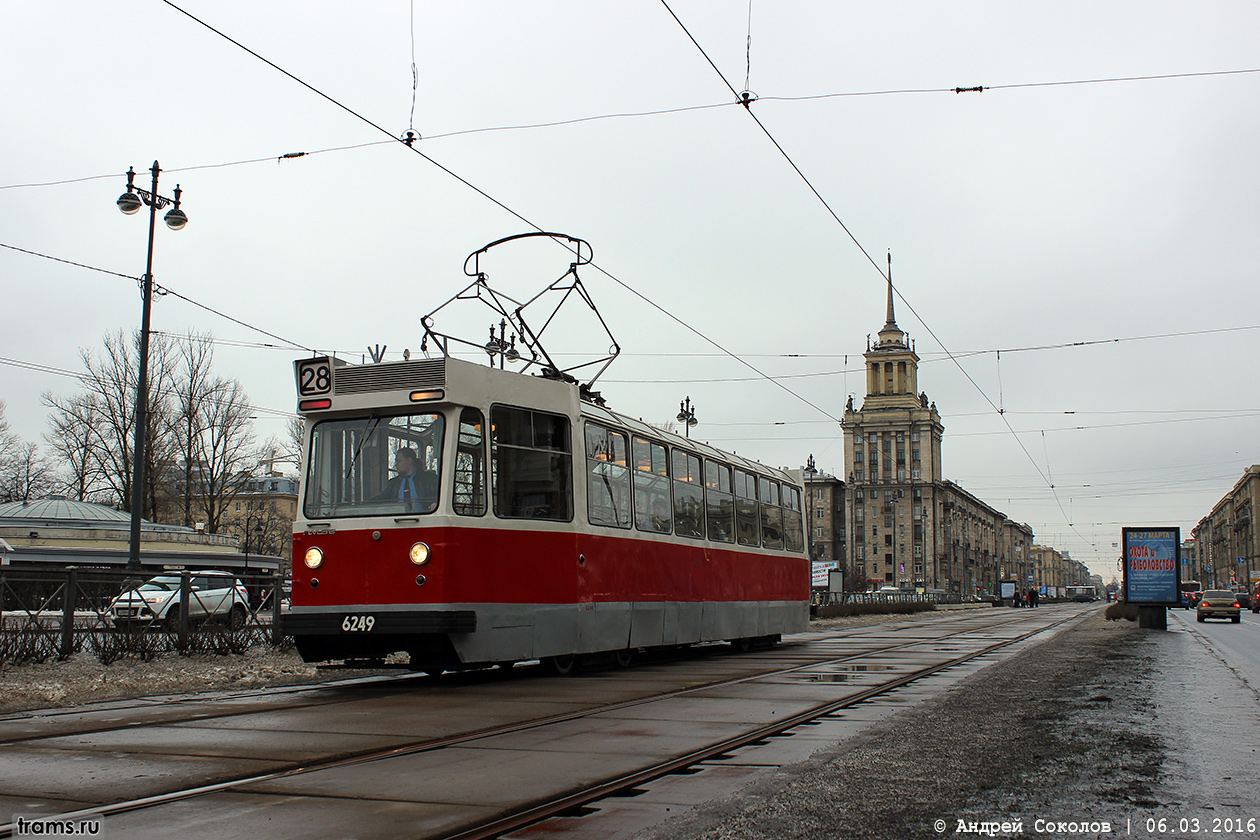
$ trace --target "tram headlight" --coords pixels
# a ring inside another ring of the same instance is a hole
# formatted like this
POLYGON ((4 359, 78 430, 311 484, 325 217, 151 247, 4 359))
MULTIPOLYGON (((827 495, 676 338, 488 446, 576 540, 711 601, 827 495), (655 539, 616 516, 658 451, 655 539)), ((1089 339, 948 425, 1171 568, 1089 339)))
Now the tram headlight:
POLYGON ((409 556, 412 563, 418 565, 423 565, 427 563, 430 557, 430 548, 423 542, 417 542, 410 548, 409 556))
POLYGON ((303 559, 306 566, 312 570, 319 568, 322 564, 324 557, 322 550, 317 547, 311 547, 306 551, 303 559))

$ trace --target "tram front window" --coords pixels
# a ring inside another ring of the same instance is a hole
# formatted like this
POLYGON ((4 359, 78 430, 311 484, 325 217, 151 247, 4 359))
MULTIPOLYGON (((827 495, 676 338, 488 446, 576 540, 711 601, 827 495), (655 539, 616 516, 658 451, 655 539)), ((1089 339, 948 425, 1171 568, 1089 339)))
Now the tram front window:
POLYGON ((313 429, 303 509, 307 518, 326 518, 383 515, 411 515, 432 513, 438 506, 444 432, 443 415, 431 413, 320 422, 313 429))

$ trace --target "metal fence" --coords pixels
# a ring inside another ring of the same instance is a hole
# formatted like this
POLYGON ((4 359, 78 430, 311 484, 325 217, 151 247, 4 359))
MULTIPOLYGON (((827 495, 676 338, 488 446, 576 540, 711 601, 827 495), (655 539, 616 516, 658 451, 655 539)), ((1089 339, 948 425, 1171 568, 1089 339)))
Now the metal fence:
POLYGON ((113 569, 71 567, 54 571, 31 571, 0 568, 0 666, 67 658, 85 651, 108 663, 127 656, 148 660, 164 653, 240 653, 258 644, 284 646, 292 642, 279 633, 279 619, 288 602, 283 579, 272 572, 234 575, 248 594, 228 594, 202 586, 206 573, 193 570, 146 571, 138 575, 113 569), (168 580, 163 598, 144 599, 155 594, 153 585, 144 591, 137 588, 159 575, 168 580), (143 601, 145 610, 134 608, 143 601))
POLYGON ((811 603, 815 606, 899 604, 920 603, 939 604, 962 603, 962 598, 955 594, 945 594, 906 592, 889 593, 869 592, 843 592, 817 591, 812 594, 811 603))

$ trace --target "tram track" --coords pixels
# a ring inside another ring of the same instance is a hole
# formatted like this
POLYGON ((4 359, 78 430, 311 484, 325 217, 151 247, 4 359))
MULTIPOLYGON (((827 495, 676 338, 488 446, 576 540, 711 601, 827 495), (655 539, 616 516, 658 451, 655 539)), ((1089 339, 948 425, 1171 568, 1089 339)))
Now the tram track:
MULTIPOLYGON (((786 667, 763 670, 612 703, 597 704, 561 713, 401 744, 384 749, 370 749, 300 763, 285 768, 103 805, 58 815, 57 819, 73 819, 85 816, 115 816, 170 805, 213 794, 259 788, 314 773, 373 764, 425 753, 461 747, 516 733, 553 726, 761 680, 771 680, 844 665, 918 647, 955 643, 969 634, 992 634, 1025 620, 1021 614, 976 628, 969 626, 938 635, 865 648, 838 656, 816 658, 786 667)), ((679 770, 786 731, 976 659, 991 654, 1079 618, 1078 612, 1014 636, 985 644, 942 661, 901 674, 822 705, 812 707, 768 724, 640 768, 591 783, 553 798, 512 809, 507 817, 439 836, 463 839, 495 837, 679 770)), ((934 621, 909 626, 920 631, 941 623, 934 621)), ((835 638, 858 641, 863 632, 835 638)), ((0 836, 8 836, 14 826, 2 825, 0 836)), ((793 646, 787 645, 782 650, 791 654, 793 646)), ((135 729, 130 724, 114 728, 135 729)), ((200 724, 205 718, 189 719, 200 724)))
MULTIPOLYGON (((338 692, 399 686, 399 694, 407 690, 403 684, 415 683, 434 688, 461 678, 503 679, 527 674, 522 667, 511 673, 487 669, 465 672, 451 672, 441 677, 429 677, 413 671, 389 675, 379 675, 313 684, 238 691, 137 698, 125 701, 108 701, 100 705, 0 714, 0 746, 50 737, 46 731, 23 735, 3 735, 3 726, 10 724, 112 715, 126 715, 130 712, 143 712, 150 717, 144 723, 152 725, 195 723, 257 713, 261 708, 250 706, 206 713, 204 706, 209 703, 245 703, 251 699, 270 700, 280 696, 323 695, 308 702, 298 702, 270 707, 292 711, 351 702, 362 697, 327 696, 338 692), (162 714, 167 708, 174 713, 162 714)), ((702 683, 662 695, 655 695, 591 710, 592 713, 681 694, 734 684, 752 679, 786 674, 817 665, 809 664, 702 683)), ((58 736, 95 734, 134 729, 136 724, 132 719, 106 725, 91 725, 56 730, 58 736)), ((833 660, 838 663, 909 647, 920 642, 912 641, 889 645, 879 645, 833 660)), ((886 636, 890 625, 882 623, 846 632, 846 638, 855 639, 874 635, 880 627, 886 636)), ((961 615, 915 622, 911 626, 922 629, 967 618, 961 615)), ((725 650, 725 645, 691 648, 693 657, 696 651, 725 650)), ((1014 622, 1016 617, 992 626, 999 627, 1014 622)), ((682 655, 673 661, 682 661, 689 657, 682 655)))
POLYGON ((441 836, 438 840, 490 840, 577 808, 590 805, 617 793, 794 729, 804 724, 881 696, 930 676, 1017 644, 1067 622, 1078 620, 1080 616, 1070 616, 1048 627, 1042 627, 938 664, 915 670, 838 700, 714 744, 620 777, 606 780, 594 786, 475 827, 441 836))

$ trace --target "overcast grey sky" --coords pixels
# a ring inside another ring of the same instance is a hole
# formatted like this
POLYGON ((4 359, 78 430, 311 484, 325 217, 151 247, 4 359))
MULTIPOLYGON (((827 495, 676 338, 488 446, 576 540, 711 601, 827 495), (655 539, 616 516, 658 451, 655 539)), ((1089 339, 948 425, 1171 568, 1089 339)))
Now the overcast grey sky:
MULTIPOLYGON (((698 410, 696 436, 778 466, 800 466, 811 452, 824 470, 846 476, 839 418, 848 394, 863 397, 865 339, 884 323, 884 253, 892 250, 899 322, 921 354, 920 383, 944 417, 944 475, 1109 577, 1122 525, 1194 525, 1257 458, 1260 291, 1255 269, 1260 213, 1260 73, 1182 75, 1260 69, 1260 2, 751 2, 724 3, 671 0, 671 7, 734 88, 758 94, 752 110, 832 210, 815 196, 660 2, 423 2, 382 3, 183 1, 181 7, 345 106, 340 108, 161 1, 9 3, 0 32, 4 132, 0 132, 0 243, 135 276, 144 272, 146 221, 115 210, 130 165, 144 185, 153 159, 161 161, 163 195, 182 185, 188 228, 156 232, 154 279, 181 295, 299 345, 358 358, 370 344, 419 351, 419 319, 464 285, 463 258, 491 240, 530 229, 524 221, 589 240, 597 262, 582 275, 624 352, 599 383, 611 407, 660 423, 689 395, 698 410), (413 125, 423 138, 411 151, 348 111, 398 135, 413 125), (722 353, 697 332, 774 378, 776 385, 722 353), (529 129, 507 127, 661 111, 529 129)), ((140 298, 132 281, 0 248, 0 393, 15 431, 37 441, 46 427, 40 392, 73 392, 75 379, 11 362, 80 371, 79 347, 98 347, 105 332, 139 327, 140 298)), ((282 412, 294 409, 291 361, 302 353, 196 306, 169 295, 154 303, 153 329, 214 331, 218 372, 240 378, 257 406, 282 412)), ((491 279, 523 295, 564 272, 565 252, 529 245, 494 259, 491 279)), ((552 349, 600 354, 605 346, 578 328, 552 349)), ((260 438, 284 430, 282 415, 258 420, 260 438)), ((477 315, 465 326, 480 336, 489 321, 477 315)))

